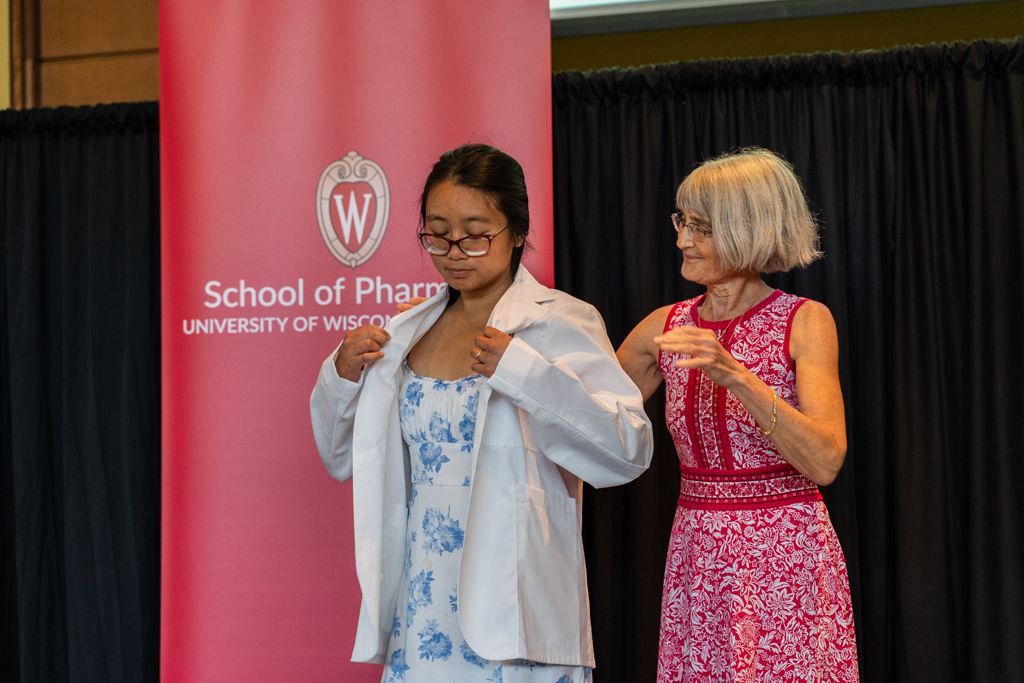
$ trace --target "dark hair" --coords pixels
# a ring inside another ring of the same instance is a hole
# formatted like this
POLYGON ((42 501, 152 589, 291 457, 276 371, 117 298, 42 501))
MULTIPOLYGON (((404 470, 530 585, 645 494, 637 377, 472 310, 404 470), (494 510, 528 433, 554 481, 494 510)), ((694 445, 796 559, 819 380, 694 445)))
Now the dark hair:
POLYGON ((468 144, 444 153, 434 165, 426 180, 420 200, 420 230, 425 226, 426 204, 429 193, 439 184, 446 182, 476 189, 486 194, 508 221, 508 231, 513 240, 522 238, 523 244, 513 248, 510 263, 511 276, 515 277, 525 249, 529 247, 527 239, 530 226, 528 199, 524 175, 520 164, 511 156, 491 146, 484 144, 468 144))

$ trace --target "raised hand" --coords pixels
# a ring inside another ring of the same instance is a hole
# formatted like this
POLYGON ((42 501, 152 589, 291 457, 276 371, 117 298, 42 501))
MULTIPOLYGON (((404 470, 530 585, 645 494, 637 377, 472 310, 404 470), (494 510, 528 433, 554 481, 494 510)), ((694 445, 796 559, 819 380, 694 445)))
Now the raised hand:
POLYGON ((410 310, 416 306, 426 301, 428 299, 424 297, 411 297, 408 303, 396 303, 396 313, 401 313, 410 310))
POLYGON ((505 351, 512 340, 511 336, 493 327, 485 327, 483 334, 475 338, 475 347, 469 352, 473 359, 471 369, 488 378, 492 376, 505 351))
POLYGON ((390 335, 380 327, 373 325, 365 325, 348 331, 334 359, 335 367, 339 376, 353 382, 358 381, 364 367, 371 362, 382 358, 385 354, 380 350, 390 339, 390 335))
POLYGON ((681 368, 701 369, 716 384, 728 388, 737 382, 741 375, 748 372, 721 344, 712 330, 686 326, 674 328, 652 339, 664 352, 685 356, 675 361, 675 366, 681 368))

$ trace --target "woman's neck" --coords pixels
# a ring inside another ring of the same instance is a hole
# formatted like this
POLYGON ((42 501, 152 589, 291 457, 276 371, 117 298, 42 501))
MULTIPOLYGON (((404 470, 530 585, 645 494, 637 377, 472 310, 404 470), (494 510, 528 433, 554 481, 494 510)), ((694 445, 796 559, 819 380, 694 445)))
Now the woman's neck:
POLYGON ((700 310, 701 318, 710 322, 726 320, 739 316, 766 298, 773 291, 761 281, 759 274, 755 273, 742 273, 724 282, 708 285, 708 292, 700 310))
POLYGON ((493 310, 497 303, 514 281, 510 277, 495 286, 483 291, 461 292, 457 301, 450 307, 449 312, 475 327, 482 329, 489 319, 493 310))

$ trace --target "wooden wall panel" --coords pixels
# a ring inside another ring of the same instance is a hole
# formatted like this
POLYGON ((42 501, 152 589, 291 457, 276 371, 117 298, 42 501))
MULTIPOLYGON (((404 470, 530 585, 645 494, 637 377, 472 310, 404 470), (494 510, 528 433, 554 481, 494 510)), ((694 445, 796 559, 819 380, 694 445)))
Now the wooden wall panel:
POLYGON ((7 0, 12 4, 10 12, 12 103, 15 108, 70 105, 74 106, 159 99, 158 42, 158 0, 7 0))
POLYGON ((44 60, 56 58, 151 50, 158 50, 157 0, 39 0, 40 32, 40 57, 44 60))
POLYGON ((38 106, 38 0, 11 0, 10 10, 11 68, 11 89, 12 107, 18 109, 29 108, 38 106))
POLYGON ((8 109, 11 105, 12 84, 11 79, 12 68, 10 36, 11 32, 10 21, 10 5, 9 0, 0 0, 0 109, 8 109))
POLYGON ((78 106, 105 103, 157 100, 159 96, 159 70, 157 53, 122 55, 53 61, 42 61, 40 71, 41 106, 52 107, 63 105, 78 106))

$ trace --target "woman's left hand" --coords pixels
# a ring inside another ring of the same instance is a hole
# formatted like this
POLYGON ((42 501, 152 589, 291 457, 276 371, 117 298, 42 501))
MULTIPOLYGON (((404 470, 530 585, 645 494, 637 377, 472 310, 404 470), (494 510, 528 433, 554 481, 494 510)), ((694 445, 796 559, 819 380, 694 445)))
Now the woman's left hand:
POLYGON ((512 340, 511 336, 493 327, 485 327, 483 334, 475 339, 475 348, 470 351, 473 361, 471 367, 474 371, 488 378, 492 376, 505 351, 512 340))
POLYGON ((408 302, 396 304, 396 315, 412 309, 416 306, 428 300, 426 297, 411 297, 408 302))
POLYGON ((746 369, 725 349, 711 330, 687 326, 674 328, 653 339, 663 352, 689 356, 675 361, 675 366, 679 368, 701 369, 715 384, 729 388, 746 369))

